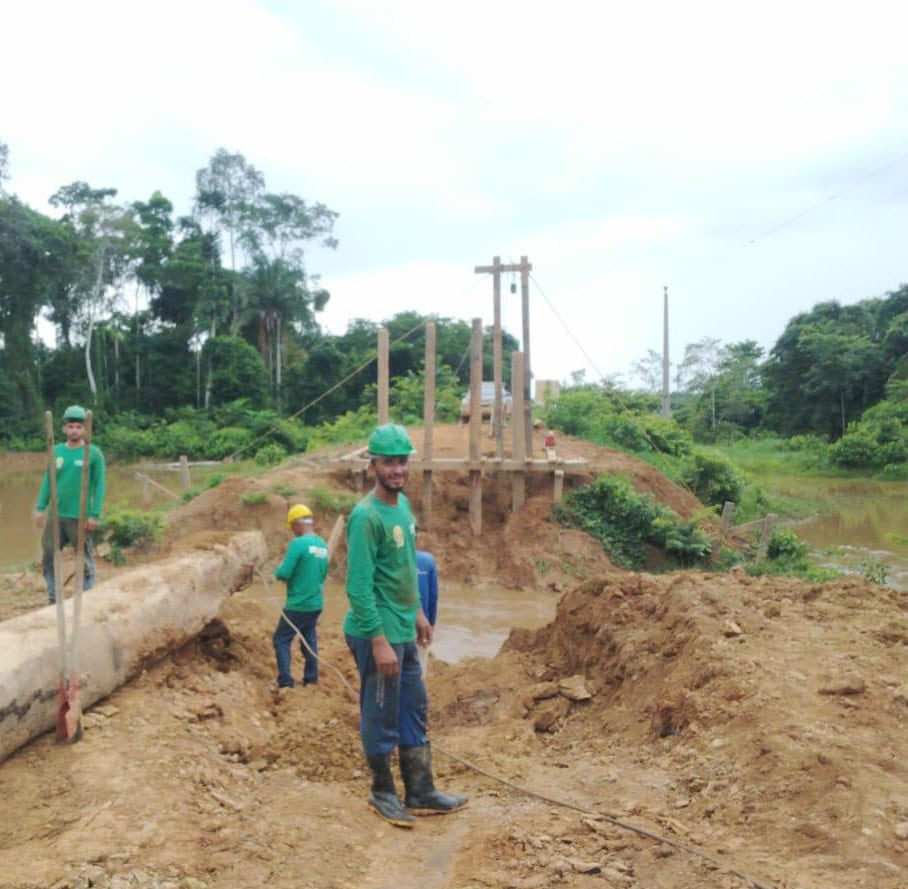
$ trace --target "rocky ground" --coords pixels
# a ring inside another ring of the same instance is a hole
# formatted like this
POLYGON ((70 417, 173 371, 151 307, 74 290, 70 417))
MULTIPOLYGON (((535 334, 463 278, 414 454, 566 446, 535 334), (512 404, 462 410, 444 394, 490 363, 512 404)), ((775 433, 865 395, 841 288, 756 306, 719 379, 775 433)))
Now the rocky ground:
MULTIPOLYGON (((515 630, 496 658, 429 664, 432 727, 438 783, 471 796, 469 808, 446 818, 421 818, 414 831, 394 829, 370 814, 365 805, 367 782, 359 746, 354 671, 340 634, 344 602, 330 598, 320 626, 322 677, 319 685, 275 697, 270 639, 281 591, 265 581, 235 594, 201 637, 139 676, 85 716, 85 735, 77 745, 57 746, 45 736, 0 765, 0 887, 225 889, 240 886, 453 889, 563 887, 669 889, 908 887, 908 779, 903 725, 908 712, 908 601, 905 594, 852 579, 826 584, 693 572, 658 576, 618 571, 590 538, 548 523, 551 481, 536 479, 526 511, 509 516, 509 487, 492 483, 485 489, 485 536, 473 539, 466 524, 466 478, 436 480, 436 519, 424 542, 437 554, 444 577, 525 589, 547 588, 559 598, 555 620, 538 631, 515 630)), ((280 518, 292 486, 302 499, 316 487, 349 497, 348 479, 308 460, 258 479, 233 479, 174 512, 166 540, 150 557, 208 543, 237 528, 261 527, 276 561, 287 540, 280 518), (240 496, 251 489, 268 492, 267 503, 245 507, 240 496)), ((693 498, 637 460, 567 441, 558 449, 590 459, 592 469, 621 471, 685 516, 701 508, 693 498)), ((41 587, 23 574, 0 590, 6 615, 40 604, 41 587)), ((453 426, 436 449, 456 450, 466 432, 453 426)), ((325 508, 318 516, 326 535, 335 515, 325 508)), ((409 484, 419 509, 419 478, 409 484)))

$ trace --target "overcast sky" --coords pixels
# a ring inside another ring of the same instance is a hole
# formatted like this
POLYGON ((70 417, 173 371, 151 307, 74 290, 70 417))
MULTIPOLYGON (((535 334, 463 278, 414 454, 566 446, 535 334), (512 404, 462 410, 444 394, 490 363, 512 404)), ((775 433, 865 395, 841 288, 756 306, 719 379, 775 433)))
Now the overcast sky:
MULTIPOLYGON (((523 253, 532 261, 531 348, 535 376, 565 380, 574 371, 631 378, 631 364, 662 344, 662 289, 669 286, 673 362, 681 361, 684 345, 709 335, 729 344, 751 338, 770 349, 791 316, 827 299, 850 303, 895 289, 904 281, 908 226, 908 6, 902 2, 549 2, 370 0, 283 2, 160 0, 148 4, 84 1, 5 4, 0 43, 0 139, 10 146, 11 191, 39 210, 58 187, 76 180, 118 188, 120 200, 145 200, 159 188, 182 214, 190 209, 197 172, 220 146, 241 153, 264 173, 270 191, 290 191, 338 210, 338 250, 312 249, 307 262, 332 294, 321 325, 338 333, 356 316, 379 321, 405 309, 492 322, 492 279, 472 272, 496 255, 515 263, 523 253)), ((507 328, 520 337, 520 305, 505 279, 503 315, 507 328)))

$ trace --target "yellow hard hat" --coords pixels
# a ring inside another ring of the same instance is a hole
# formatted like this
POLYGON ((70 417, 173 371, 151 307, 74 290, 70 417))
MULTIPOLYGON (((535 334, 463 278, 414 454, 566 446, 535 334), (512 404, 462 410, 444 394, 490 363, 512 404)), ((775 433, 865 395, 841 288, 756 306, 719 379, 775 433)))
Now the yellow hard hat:
POLYGON ((312 517, 312 512, 306 505, 300 504, 294 504, 288 511, 286 521, 286 525, 289 529, 295 521, 312 517))

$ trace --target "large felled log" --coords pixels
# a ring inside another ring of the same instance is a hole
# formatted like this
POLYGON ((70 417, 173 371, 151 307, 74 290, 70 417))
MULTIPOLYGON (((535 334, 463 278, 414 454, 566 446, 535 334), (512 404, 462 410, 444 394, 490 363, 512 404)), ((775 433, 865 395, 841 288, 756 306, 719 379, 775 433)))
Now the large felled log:
MULTIPOLYGON (((82 703, 84 708, 109 694, 138 672, 194 637, 217 614, 225 598, 249 581, 250 565, 263 563, 268 553, 263 535, 258 531, 238 533, 226 544, 135 568, 93 588, 83 598, 78 667, 82 679, 82 703)), ((54 727, 58 703, 59 657, 54 605, 0 623, 0 761, 32 739, 54 727)), ((71 630, 72 602, 67 603, 67 630, 71 630)))

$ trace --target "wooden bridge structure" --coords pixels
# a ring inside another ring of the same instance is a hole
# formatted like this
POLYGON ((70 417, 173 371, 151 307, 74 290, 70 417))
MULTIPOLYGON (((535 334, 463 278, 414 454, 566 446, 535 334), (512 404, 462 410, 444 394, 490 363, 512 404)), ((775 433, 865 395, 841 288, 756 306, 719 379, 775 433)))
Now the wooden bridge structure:
MULTIPOLYGON (((588 461, 581 459, 566 459, 557 455, 554 447, 546 448, 544 457, 536 458, 531 451, 531 428, 526 428, 530 412, 525 399, 529 388, 523 352, 512 352, 511 375, 512 397, 510 449, 506 448, 502 412, 492 412, 489 429, 495 433, 496 452, 493 456, 483 455, 481 446, 482 428, 481 392, 483 345, 482 320, 475 317, 472 322, 470 353, 470 406, 467 453, 457 457, 435 457, 434 439, 436 358, 436 333, 434 321, 426 323, 424 375, 425 379, 423 434, 422 450, 410 460, 411 467, 422 472, 422 524, 431 527, 433 479, 439 473, 469 473, 469 518, 472 531, 477 535, 482 532, 482 506, 483 478, 496 473, 505 473, 510 477, 512 492, 512 511, 518 512, 525 505, 527 473, 544 473, 551 476, 554 503, 562 500, 565 475, 588 473, 588 461)), ((377 413, 379 425, 389 422, 389 336, 386 327, 378 332, 377 413)), ((365 489, 368 464, 367 450, 363 447, 332 462, 330 467, 349 471, 354 476, 358 489, 365 489)), ((501 363, 501 331, 497 317, 493 332, 493 362, 501 363)), ((501 405, 501 367, 496 365, 494 372, 496 391, 495 404, 501 405)))

